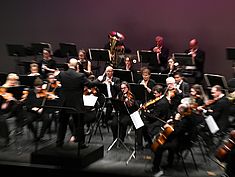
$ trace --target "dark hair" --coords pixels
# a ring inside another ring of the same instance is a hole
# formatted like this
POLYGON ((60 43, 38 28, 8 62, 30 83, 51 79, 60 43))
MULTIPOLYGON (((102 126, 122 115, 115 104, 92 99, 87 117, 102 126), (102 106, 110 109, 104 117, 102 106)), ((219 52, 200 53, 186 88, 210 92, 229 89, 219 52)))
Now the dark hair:
POLYGON ((163 86, 158 84, 156 85, 152 88, 152 92, 158 91, 157 92, 162 94, 164 90, 163 86))

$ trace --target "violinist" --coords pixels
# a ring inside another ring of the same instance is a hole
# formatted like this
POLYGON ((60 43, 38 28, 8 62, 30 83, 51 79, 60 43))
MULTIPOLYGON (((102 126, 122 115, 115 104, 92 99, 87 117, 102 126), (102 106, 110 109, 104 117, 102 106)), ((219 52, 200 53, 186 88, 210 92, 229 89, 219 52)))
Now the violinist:
MULTIPOLYGON (((152 142, 152 138, 159 132, 161 127, 163 126, 163 122, 161 121, 167 121, 169 117, 168 116, 169 107, 170 105, 168 100, 164 94, 164 90, 163 86, 156 84, 152 89, 152 91, 156 99, 156 101, 152 104, 142 111, 141 117, 142 117, 144 123, 144 127, 142 128, 144 140, 148 143, 147 146, 147 147, 151 147, 152 142)), ((140 143, 137 144, 141 144, 141 141, 140 143)))
MULTIPOLYGON (((163 130, 167 130, 167 127, 173 127, 173 132, 166 138, 164 143, 158 147, 158 149, 153 153, 155 153, 152 170, 154 174, 154 176, 159 176, 163 174, 164 173, 162 169, 162 168, 165 169, 170 168, 173 166, 174 156, 176 152, 183 148, 187 147, 191 145, 191 140, 194 138, 196 129, 196 124, 195 120, 194 113, 190 112, 189 109, 188 105, 184 104, 180 104, 177 109, 177 113, 175 117, 174 118, 173 123, 168 122, 163 126, 163 130), (165 151, 168 151, 167 162, 169 162, 165 165, 161 165, 163 155, 165 151)), ((155 137, 158 138, 158 136, 155 137)))
POLYGON ((174 117, 177 111, 177 108, 180 103, 181 103, 182 95, 177 89, 176 86, 174 77, 169 77, 166 79, 166 83, 167 87, 165 93, 166 91, 165 95, 168 100, 170 104, 169 109, 169 117, 174 117))
POLYGON ((40 78, 36 78, 34 82, 34 89, 30 90, 29 93, 29 94, 25 102, 25 103, 27 110, 27 120, 29 129, 31 130, 34 136, 34 141, 40 141, 44 136, 51 123, 52 119, 49 115, 49 113, 43 108, 41 108, 41 106, 45 106, 47 103, 47 93, 42 88, 43 82, 40 78), (35 121, 42 121, 42 125, 40 131, 39 136, 37 135, 37 131, 34 126, 33 123, 35 121))
POLYGON ((4 138, 5 136, 6 141, 5 145, 8 145, 10 140, 9 134, 9 130, 7 122, 7 119, 14 116, 15 118, 16 134, 21 133, 24 119, 23 106, 23 100, 25 99, 20 100, 16 100, 16 99, 12 93, 9 93, 7 92, 9 88, 19 86, 19 77, 17 74, 13 73, 9 73, 7 76, 6 82, 2 85, 1 90, 1 107, 0 126, 1 131, 0 135, 1 137, 1 133, 4 138))
POLYGON ((175 82, 176 84, 176 88, 178 91, 178 92, 182 94, 182 98, 188 97, 189 95, 190 86, 188 82, 185 81, 183 77, 182 72, 175 72, 174 75, 175 82))
POLYGON ((58 81, 57 80, 54 75, 53 73, 49 73, 47 77, 47 79, 46 84, 45 82, 42 86, 42 89, 55 96, 55 99, 59 94, 59 90, 61 87, 61 83, 58 81))
POLYGON ((205 114, 207 115, 211 115, 214 119, 218 126, 220 130, 220 132, 217 132, 222 135, 222 134, 226 133, 227 130, 229 126, 229 111, 228 111, 231 105, 228 99, 225 95, 222 90, 222 87, 219 85, 214 85, 211 90, 211 94, 213 98, 212 100, 208 100, 203 106, 199 106, 197 109, 200 111, 204 111, 205 114), (205 108, 205 107, 207 107, 206 111, 205 108))
MULTIPOLYGON (((134 112, 135 109, 137 109, 134 96, 130 90, 130 85, 125 81, 123 81, 120 86, 121 90, 118 94, 116 98, 124 102, 128 111, 126 111, 120 112, 119 118, 120 116, 119 129, 120 137, 119 137, 123 143, 126 135, 128 125, 132 124, 131 123, 130 113, 134 112)), ((112 121, 111 124, 111 128, 113 135, 113 139, 114 141, 117 137, 118 129, 118 121, 116 116, 115 116, 112 121)))

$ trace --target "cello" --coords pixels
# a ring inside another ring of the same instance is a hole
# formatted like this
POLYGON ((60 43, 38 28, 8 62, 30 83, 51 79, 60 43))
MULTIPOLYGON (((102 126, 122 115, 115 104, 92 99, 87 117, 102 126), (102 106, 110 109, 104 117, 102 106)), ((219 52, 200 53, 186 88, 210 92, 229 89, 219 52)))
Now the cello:
POLYGON ((216 151, 215 156, 220 162, 224 162, 227 156, 227 155, 235 145, 235 130, 232 130, 230 133, 229 137, 224 143, 224 144, 219 147, 216 151))

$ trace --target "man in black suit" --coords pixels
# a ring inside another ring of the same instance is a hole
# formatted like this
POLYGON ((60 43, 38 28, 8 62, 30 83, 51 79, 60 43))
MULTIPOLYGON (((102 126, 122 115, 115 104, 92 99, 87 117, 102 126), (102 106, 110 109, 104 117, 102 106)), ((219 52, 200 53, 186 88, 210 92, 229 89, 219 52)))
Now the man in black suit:
POLYGON ((189 97, 190 90, 190 86, 188 82, 187 84, 187 82, 183 80, 183 77, 181 72, 175 72, 174 75, 175 82, 176 84, 176 88, 179 93, 182 94, 182 98, 189 97))
POLYGON ((63 107, 66 107, 76 109, 74 110, 66 109, 62 109, 60 113, 59 125, 56 144, 57 144, 57 147, 61 147, 64 143, 64 139, 66 134, 68 122, 69 122, 70 115, 72 115, 73 121, 75 124, 76 137, 75 137, 79 144, 80 148, 82 148, 86 147, 85 143, 84 124, 84 115, 85 109, 83 101, 83 97, 84 85, 88 85, 90 83, 88 79, 86 77, 84 73, 80 73, 76 72, 77 60, 73 58, 69 60, 68 66, 68 70, 60 72, 61 71, 56 71, 55 74, 57 77, 58 81, 60 81, 62 86, 61 89, 61 103, 63 107))
POLYGON ((155 37, 155 41, 156 45, 150 49, 156 53, 156 59, 155 61, 151 61, 149 62, 149 66, 151 70, 152 73, 156 72, 158 73, 166 70, 167 66, 168 59, 169 55, 169 50, 164 44, 164 38, 161 36, 157 36, 155 37))
POLYGON ((107 96, 106 107, 106 117, 104 121, 105 124, 103 125, 107 124, 108 119, 109 120, 112 120, 112 116, 111 115, 113 108, 112 104, 109 98, 117 98, 117 94, 119 93, 120 89, 120 78, 116 77, 113 77, 113 67, 111 66, 107 66, 105 70, 105 75, 100 76, 96 79, 101 83, 106 84, 107 88, 107 93, 106 98, 107 96))
POLYGON ((195 64, 196 68, 195 72, 194 76, 195 74, 195 83, 200 84, 201 84, 201 83, 203 79, 204 70, 205 56, 205 52, 199 48, 199 44, 197 39, 193 38, 195 39, 190 40, 189 45, 189 49, 188 49, 184 52, 187 53, 191 55, 192 55, 192 59, 194 64, 195 64))

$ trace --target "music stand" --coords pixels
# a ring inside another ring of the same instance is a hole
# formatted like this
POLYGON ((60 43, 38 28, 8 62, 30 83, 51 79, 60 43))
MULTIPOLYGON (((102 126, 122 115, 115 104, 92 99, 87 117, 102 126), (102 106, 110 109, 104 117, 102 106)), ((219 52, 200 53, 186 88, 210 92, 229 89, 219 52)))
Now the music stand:
POLYGON ((20 100, 23 94, 24 89, 25 91, 26 86, 22 85, 18 86, 9 87, 7 88, 7 92, 12 93, 14 98, 18 100, 20 100))
POLYGON ((113 69, 113 76, 116 77, 120 78, 121 81, 125 81, 129 83, 133 83, 134 81, 133 77, 133 73, 131 71, 120 69, 113 69))
POLYGON ((131 92, 132 92, 135 97, 135 100, 144 101, 145 101, 145 94, 143 94, 145 91, 145 87, 143 85, 134 83, 129 83, 131 92))
POLYGON ((32 46, 33 53, 35 56, 38 55, 42 55, 43 53, 43 51, 45 48, 50 49, 51 53, 52 56, 52 54, 51 45, 49 43, 45 43, 42 42, 38 43, 31 43, 31 48, 32 46))
POLYGON ((148 50, 137 50, 138 61, 141 63, 141 67, 147 66, 147 67, 151 65, 154 65, 153 62, 157 61, 157 56, 155 52, 148 50))
POLYGON ((8 73, 0 73, 0 85, 2 85, 6 82, 7 74, 8 73))
POLYGON ((59 43, 61 55, 63 57, 67 57, 69 59, 71 57, 78 57, 78 54, 76 44, 72 43, 59 43))
POLYGON ((192 66, 196 64, 193 63, 192 56, 186 53, 173 53, 173 57, 174 57, 176 62, 178 62, 180 66, 192 66))
POLYGON ((9 57, 10 56, 16 57, 16 61, 15 59, 16 65, 16 71, 19 72, 19 68, 18 67, 20 64, 20 57, 25 57, 26 55, 25 49, 24 45, 18 44, 6 44, 8 53, 9 57))
POLYGON ((107 49, 98 49, 90 48, 89 50, 88 48, 89 56, 89 57, 91 61, 95 61, 97 62, 96 67, 99 71, 97 74, 99 74, 97 75, 101 74, 101 65, 104 64, 104 65, 111 62, 111 54, 109 50, 107 49))
POLYGON ((37 77, 40 77, 38 76, 33 76, 23 75, 19 75, 19 80, 21 85, 24 85, 30 88, 33 88, 34 86, 34 82, 37 77))
POLYGON ((169 77, 167 76, 169 75, 165 74, 151 73, 150 79, 151 78, 152 79, 158 84, 163 85, 161 86, 166 86, 166 79, 169 77))
POLYGON ((125 101, 123 101, 116 99, 111 98, 111 101, 115 111, 117 115, 117 123, 118 121, 117 126, 118 124, 117 131, 118 131, 117 134, 117 138, 113 141, 109 147, 108 146, 107 152, 111 150, 113 146, 117 143, 117 147, 119 147, 119 143, 121 143, 126 150, 129 151, 131 150, 124 144, 124 143, 120 138, 120 112, 128 112, 128 111, 124 102, 125 101))
POLYGON ((226 56, 227 60, 232 60, 233 64, 232 63, 232 67, 233 69, 235 74, 235 47, 227 47, 226 50, 226 56))

